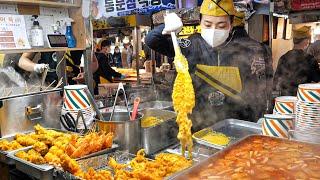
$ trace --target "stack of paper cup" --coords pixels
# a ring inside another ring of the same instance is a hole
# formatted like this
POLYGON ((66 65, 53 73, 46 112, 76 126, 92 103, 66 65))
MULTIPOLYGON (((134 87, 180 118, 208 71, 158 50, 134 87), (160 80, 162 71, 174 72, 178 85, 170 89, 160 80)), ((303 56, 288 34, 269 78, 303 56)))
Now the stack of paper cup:
MULTIPOLYGON (((78 112, 81 111, 84 116, 84 117, 87 127, 90 127, 94 119, 95 115, 95 113, 86 94, 85 90, 87 90, 87 86, 85 85, 70 85, 64 87, 64 93, 62 110, 61 114, 63 115, 67 113, 70 113, 72 117, 76 120, 78 115, 78 112)), ((81 117, 78 122, 78 124, 77 128, 80 129, 84 129, 83 119, 82 121, 81 117)))
POLYGON ((295 130, 299 131, 303 131, 311 133, 319 133, 320 131, 320 85, 319 83, 316 83, 312 84, 300 84, 298 89, 297 96, 298 100, 296 106, 297 111, 296 113, 295 130))
POLYGON ((273 114, 288 115, 294 115, 296 111, 295 108, 297 100, 297 97, 291 96, 282 96, 275 98, 275 104, 273 112, 273 114))

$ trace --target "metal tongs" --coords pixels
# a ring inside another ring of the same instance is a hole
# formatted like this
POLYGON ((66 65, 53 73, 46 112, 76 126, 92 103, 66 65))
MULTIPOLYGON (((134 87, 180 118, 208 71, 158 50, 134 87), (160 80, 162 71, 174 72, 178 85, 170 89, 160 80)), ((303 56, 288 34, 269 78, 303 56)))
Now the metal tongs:
POLYGON ((84 89, 84 91, 86 94, 88 98, 90 103, 93 107, 96 113, 96 114, 100 120, 103 120, 104 119, 96 103, 95 102, 95 101, 92 95, 89 91, 88 89, 84 89))
POLYGON ((76 121, 69 112, 64 115, 61 115, 60 117, 60 121, 65 129, 69 131, 81 133, 81 134, 83 133, 78 130, 79 119, 82 118, 82 121, 85 128, 85 132, 87 132, 88 129, 86 125, 85 119, 81 110, 79 110, 77 114, 77 116, 76 121))
POLYGON ((127 98, 123 84, 123 83, 120 82, 118 86, 117 93, 116 91, 116 96, 114 102, 112 111, 109 121, 111 121, 113 117, 115 109, 116 104, 118 97, 119 91, 122 90, 124 94, 126 106, 129 118, 130 120, 131 118, 130 111, 129 111, 127 98))

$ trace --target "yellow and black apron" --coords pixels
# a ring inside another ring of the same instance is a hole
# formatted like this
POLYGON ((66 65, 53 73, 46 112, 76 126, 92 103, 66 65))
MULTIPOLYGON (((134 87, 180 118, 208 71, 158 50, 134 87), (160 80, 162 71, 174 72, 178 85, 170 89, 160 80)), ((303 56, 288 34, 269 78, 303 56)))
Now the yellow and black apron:
POLYGON ((242 89, 242 83, 239 69, 238 67, 222 66, 215 66, 201 65, 197 64, 196 67, 195 75, 201 79, 214 88, 221 92, 225 95, 230 97, 238 101, 242 101, 242 98, 238 95, 241 93, 242 89))

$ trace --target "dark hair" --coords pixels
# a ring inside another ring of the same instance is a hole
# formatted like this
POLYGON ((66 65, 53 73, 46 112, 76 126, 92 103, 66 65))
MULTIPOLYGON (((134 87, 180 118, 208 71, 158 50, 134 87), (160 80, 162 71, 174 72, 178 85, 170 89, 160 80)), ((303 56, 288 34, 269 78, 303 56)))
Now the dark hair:
POLYGON ((111 40, 107 39, 105 41, 104 39, 101 43, 101 48, 108 46, 111 46, 111 42, 112 44, 111 40))
POLYGON ((119 46, 115 46, 115 49, 119 49, 119 46))
POLYGON ((293 38, 293 43, 295 44, 299 44, 303 42, 305 40, 310 39, 308 38, 303 38, 297 39, 299 38, 293 38))

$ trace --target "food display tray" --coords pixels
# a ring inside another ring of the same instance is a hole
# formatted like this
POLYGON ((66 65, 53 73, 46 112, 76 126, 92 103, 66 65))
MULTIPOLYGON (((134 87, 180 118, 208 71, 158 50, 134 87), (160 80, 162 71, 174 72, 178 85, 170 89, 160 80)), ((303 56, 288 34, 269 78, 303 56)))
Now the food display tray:
MULTIPOLYGON (((0 149, 0 162, 1 162, 8 165, 13 165, 15 161, 7 156, 9 153, 19 150, 29 147, 33 147, 31 146, 28 146, 18 149, 10 151, 1 151, 0 149)), ((15 136, 17 133, 15 134, 1 138, 0 137, 0 141, 2 140, 13 141, 15 137, 15 136)), ((54 130, 58 132, 70 133, 74 133, 75 132, 71 132, 64 130, 52 128, 45 128, 48 130, 54 130)), ((28 131, 24 132, 19 133, 21 132, 18 133, 22 134, 27 134, 35 132, 36 131, 28 131)))
MULTIPOLYGON (((20 150, 26 148, 26 147, 24 147, 14 150, 6 151, 1 151, 0 149, 0 162, 1 162, 8 165, 12 165, 14 164, 14 160, 9 158, 8 157, 7 155, 12 152, 16 151, 16 150, 20 150)), ((7 136, 3 138, 0 138, 0 142, 2 140, 13 141, 15 137, 15 135, 10 135, 12 136, 7 136)), ((27 147, 31 147, 32 146, 27 146, 27 147)))
MULTIPOLYGON (((192 157, 193 155, 193 161, 196 163, 206 159, 212 155, 219 151, 219 149, 214 148, 203 145, 202 144, 194 143, 193 148, 192 157)), ((165 152, 163 153, 170 153, 174 154, 181 155, 181 146, 180 144, 176 144, 166 149, 159 153, 165 152)), ((185 152, 185 157, 188 157, 188 151, 185 152)), ((156 154, 152 156, 154 159, 157 154, 156 154)))
MULTIPOLYGON (((111 167, 108 166, 108 159, 109 157, 113 157, 117 162, 117 163, 124 164, 128 164, 131 160, 135 158, 136 156, 127 152, 121 151, 116 151, 110 153, 92 157, 85 159, 77 160, 81 168, 84 172, 87 172, 90 167, 97 171, 98 170, 109 170, 113 172, 111 167)), ((73 180, 80 179, 80 178, 75 176, 68 172, 65 172, 60 170, 55 172, 55 173, 60 179, 73 180)))
POLYGON ((222 133, 231 138, 231 142, 227 145, 230 145, 236 142, 240 139, 250 135, 261 134, 261 126, 256 123, 241 120, 233 119, 227 119, 222 121, 218 122, 212 126, 199 131, 193 134, 193 138, 197 143, 214 148, 221 149, 223 149, 227 146, 223 146, 210 143, 202 139, 201 138, 209 132, 214 131, 222 133))
POLYGON ((53 174, 54 166, 47 164, 38 165, 19 158, 14 155, 19 151, 23 151, 27 152, 29 150, 33 148, 31 147, 27 147, 29 148, 19 149, 21 150, 16 150, 7 154, 7 156, 15 161, 16 169, 20 170, 20 171, 38 179, 42 179, 47 180, 53 179, 53 174))
MULTIPOLYGON (((27 151, 33 148, 31 146, 29 147, 18 150, 13 151, 7 154, 7 157, 12 160, 13 160, 14 164, 16 164, 16 168, 21 171, 29 175, 38 179, 53 179, 54 173, 53 174, 54 166, 47 164, 38 165, 24 160, 19 158, 15 156, 15 153, 22 150, 26 152, 27 151)), ((75 159, 80 162, 86 159, 86 158, 90 158, 98 156, 112 152, 116 151, 119 146, 117 144, 113 144, 111 148, 110 148, 93 153, 90 154, 80 158, 75 159)))
MULTIPOLYGON (((174 174, 168 178, 166 179, 173 179, 182 180, 187 179, 190 177, 188 176, 196 173, 196 172, 200 171, 202 167, 225 156, 225 154, 232 150, 237 148, 237 146, 246 141, 252 138, 274 138, 278 140, 279 141, 289 141, 288 139, 284 139, 280 138, 267 136, 261 135, 250 135, 243 138, 242 138, 238 141, 222 150, 214 154, 205 160, 189 168, 182 171, 178 172, 174 174)), ((303 142, 290 140, 290 141, 299 143, 300 144, 311 144, 309 143, 305 143, 303 142)))

